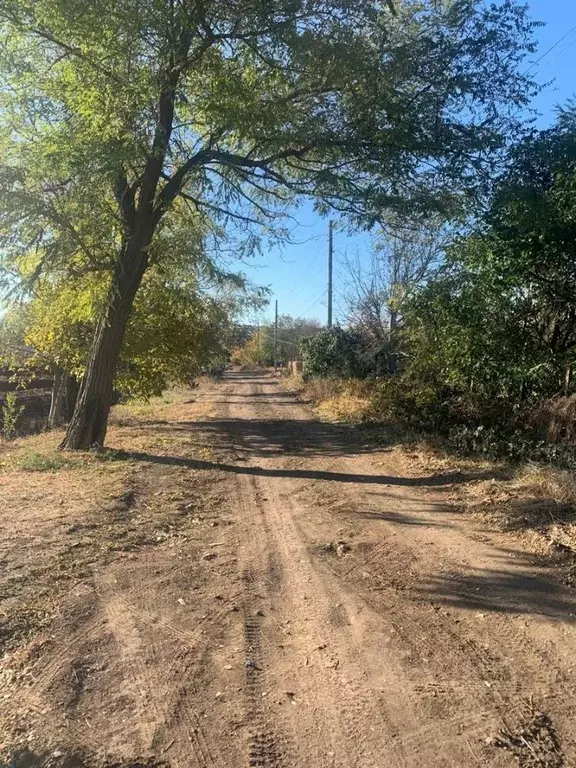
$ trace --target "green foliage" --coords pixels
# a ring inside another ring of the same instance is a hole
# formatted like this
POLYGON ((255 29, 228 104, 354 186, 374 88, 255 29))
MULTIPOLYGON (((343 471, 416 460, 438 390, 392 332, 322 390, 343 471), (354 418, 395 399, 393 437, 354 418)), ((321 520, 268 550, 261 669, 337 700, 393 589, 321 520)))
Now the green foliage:
POLYGON ((204 368, 223 364, 227 357, 226 341, 240 301, 240 296, 218 296, 202 290, 192 276, 175 283, 154 269, 147 274, 136 300, 122 348, 122 354, 117 376, 117 388, 130 397, 143 398, 161 394, 169 383, 188 383, 204 368))
POLYGON ((109 282, 109 276, 90 273, 65 280, 43 279, 37 283, 34 295, 27 305, 27 322, 25 328, 25 340, 29 349, 35 352, 32 362, 45 365, 53 370, 58 367, 79 378, 83 375, 96 320, 100 313, 106 296, 109 282))
POLYGON ((367 373, 367 365, 363 352, 363 339, 359 333, 336 327, 318 333, 302 341, 302 349, 303 371, 305 377, 332 378, 348 378, 361 377, 367 373))
POLYGON ((536 134, 521 142, 511 153, 508 170, 497 182, 489 211, 473 232, 462 236, 449 248, 444 266, 414 294, 403 309, 403 324, 398 333, 402 364, 399 375, 378 382, 372 401, 372 418, 440 431, 457 451, 482 453, 494 457, 571 463, 574 453, 564 446, 551 446, 535 430, 530 414, 549 398, 573 395, 576 389, 573 373, 576 359, 576 122, 573 112, 565 112, 555 128, 536 134))
POLYGON ((321 210, 331 203, 357 217, 372 219, 385 210, 408 212, 454 209, 479 186, 474 171, 489 164, 489 152, 503 147, 506 135, 519 128, 514 109, 527 105, 534 89, 521 62, 534 49, 531 24, 522 6, 510 0, 497 6, 474 0, 443 4, 416 0, 399 3, 396 16, 375 0, 346 0, 279 2, 214 0, 208 7, 190 0, 170 4, 156 0, 37 0, 33 3, 0 0, 0 66, 9 85, 0 94, 0 143, 3 153, 0 182, 4 260, 7 269, 25 248, 29 261, 28 277, 55 264, 104 269, 113 267, 143 209, 155 245, 161 219, 202 216, 210 233, 218 235, 217 224, 260 225, 270 235, 294 194, 314 195, 321 210))
POLYGON ((12 369, 21 365, 26 356, 25 329, 27 321, 26 307, 20 305, 16 305, 6 310, 0 319, 0 365, 12 369))
POLYGON ((8 392, 5 397, 4 404, 2 408, 2 431, 5 439, 10 440, 15 438, 17 433, 17 424, 20 416, 24 409, 24 405, 18 405, 17 396, 14 392, 8 392))
POLYGON ((61 454, 52 454, 48 455, 32 451, 27 451, 16 457, 15 466, 20 470, 31 472, 53 472, 67 466, 69 463, 61 454))
POLYGON ((367 420, 392 425, 404 425, 417 428, 428 429, 437 429, 444 415, 442 404, 438 396, 438 392, 432 384, 414 379, 408 381, 404 375, 396 375, 373 380, 370 394, 370 405, 366 413, 367 420))
POLYGON ((574 392, 572 372, 576 357, 576 131, 573 123, 564 123, 529 139, 514 149, 509 170, 499 181, 483 232, 460 239, 449 252, 448 263, 441 275, 426 286, 414 300, 408 314, 406 335, 411 351, 410 376, 432 382, 438 391, 467 399, 470 408, 483 415, 512 410, 524 402, 574 392))
MULTIPOLYGON (((168 383, 184 383, 189 381, 204 367, 225 360, 227 355, 226 343, 234 318, 244 304, 253 300, 250 291, 239 291, 233 286, 221 292, 201 287, 198 277, 192 272, 173 268, 169 270, 154 266, 146 275, 134 306, 123 344, 115 385, 125 395, 136 398, 147 398, 161 393, 168 383)), ((90 273, 59 283, 43 279, 38 283, 34 297, 26 306, 25 338, 28 350, 35 353, 29 360, 29 365, 44 365, 52 369, 58 367, 80 378, 84 373, 96 322, 108 288, 106 280, 90 273)))
POLYGON ((232 360, 238 364, 252 366, 260 365, 267 366, 274 365, 276 354, 276 363, 283 364, 301 357, 302 340, 320 331, 322 326, 318 321, 301 317, 295 317, 285 314, 278 317, 278 330, 277 341, 275 345, 275 324, 263 324, 251 332, 249 336, 239 345, 235 347, 232 353, 232 360))
POLYGON ((268 328, 263 328, 253 332, 240 346, 234 347, 231 353, 231 359, 234 364, 253 368, 262 365, 270 365, 270 361, 264 357, 262 347, 268 334, 268 328))
MULTIPOLYGON (((414 0, 397 3, 396 14, 377 0, 248 0, 203 2, 152 0, 0 0, 0 63, 5 85, 0 91, 0 243, 4 287, 28 290, 43 274, 60 297, 65 281, 92 274, 98 287, 85 295, 99 316, 66 447, 86 447, 104 441, 113 375, 126 331, 132 363, 147 391, 154 391, 167 370, 159 361, 161 344, 156 338, 146 361, 141 336, 126 326, 145 271, 187 251, 190 264, 214 249, 228 249, 240 257, 257 249, 260 237, 283 238, 287 206, 295 197, 312 196, 323 213, 331 206, 365 225, 372 225, 386 210, 400 213, 459 212, 482 190, 477 171, 487 172, 510 132, 520 130, 519 114, 535 91, 522 60, 535 49, 525 7, 511 0, 496 5, 474 0, 442 3, 414 0)), ((82 364, 85 304, 64 332, 55 336, 54 348, 74 366, 82 364)), ((203 315, 172 295, 168 315, 157 313, 168 330, 175 320, 196 320, 208 328, 210 309, 203 315)), ((130 376, 130 366, 125 363, 119 378, 130 376)), ((198 335, 190 342, 201 349, 198 335)))
POLYGON ((462 424, 452 427, 446 435, 446 445, 461 455, 480 455, 490 459, 503 460, 522 463, 533 462, 552 465, 574 471, 576 467, 576 447, 572 444, 551 443, 524 426, 514 426, 504 422, 499 426, 470 426, 462 424))
MULTIPOLYGON (((364 414, 366 420, 441 433, 447 445, 459 452, 481 454, 491 458, 552 463, 574 469, 576 458, 573 433, 576 353, 576 110, 572 107, 562 112, 556 127, 527 137, 511 150, 507 171, 495 181, 492 199, 485 216, 457 238, 447 250, 444 263, 402 301, 401 322, 397 330, 398 358, 402 363, 397 374, 372 381, 364 414), (549 411, 558 416, 557 429, 550 431, 549 411)), ((345 352, 337 349, 336 340, 321 334, 308 349, 315 354, 308 369, 313 376, 350 376, 342 368, 345 352)), ((364 339, 375 335, 365 330, 364 339)), ((371 308, 382 306, 372 301, 371 308)))

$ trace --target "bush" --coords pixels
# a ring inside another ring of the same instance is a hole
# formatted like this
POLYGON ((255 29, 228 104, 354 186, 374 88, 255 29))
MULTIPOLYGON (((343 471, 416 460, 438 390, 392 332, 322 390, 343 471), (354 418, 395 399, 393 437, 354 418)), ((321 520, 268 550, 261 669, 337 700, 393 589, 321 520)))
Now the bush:
POLYGON ((6 396, 4 405, 2 409, 3 432, 4 436, 7 440, 13 439, 17 433, 17 422, 25 407, 17 404, 17 395, 13 392, 9 392, 6 396))
POLYGON ((375 422, 401 424, 414 427, 434 427, 441 421, 444 410, 443 405, 434 387, 421 383, 407 382, 403 376, 393 376, 374 381, 370 406, 366 415, 367 419, 375 422))
POLYGON ((360 378, 366 376, 368 369, 363 354, 363 343, 361 334, 336 327, 318 333, 302 340, 302 356, 304 377, 329 378, 360 378))
POLYGON ((481 455, 491 459, 503 459, 515 462, 535 462, 572 470, 576 469, 576 446, 567 444, 554 444, 538 437, 533 431, 520 427, 514 429, 505 426, 499 427, 485 427, 481 425, 476 427, 458 426, 451 429, 447 436, 447 445, 461 455, 481 455))

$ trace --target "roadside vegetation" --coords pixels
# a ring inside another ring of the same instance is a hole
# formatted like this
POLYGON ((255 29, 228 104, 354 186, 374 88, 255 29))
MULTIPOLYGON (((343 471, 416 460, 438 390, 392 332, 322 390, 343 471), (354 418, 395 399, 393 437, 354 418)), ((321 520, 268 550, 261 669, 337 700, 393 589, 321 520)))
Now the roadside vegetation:
MULTIPOLYGON (((209 0, 0 0, 0 604, 0 761, 16 768, 133 768, 198 765, 281 765, 313 763, 388 764, 413 749, 414 765, 441 758, 459 736, 476 727, 476 713, 505 713, 521 689, 527 646, 499 620, 506 609, 565 617, 571 602, 535 595, 505 565, 470 579, 487 561, 472 532, 451 529, 459 510, 490 521, 490 536, 517 536, 544 567, 553 561, 566 584, 576 584, 576 103, 563 105, 551 129, 536 131, 530 106, 540 88, 533 78, 536 23, 521 0, 209 0), (342 232, 372 234, 372 249, 340 260, 339 324, 329 328, 312 318, 281 315, 274 324, 260 321, 271 292, 247 278, 245 264, 291 242, 294 214, 303 203, 342 232), (288 369, 297 376, 285 381, 326 420, 355 425, 350 430, 320 424, 270 377, 221 375, 227 367, 288 369), (502 624, 493 636, 483 626, 485 604, 502 624), (518 657, 514 666, 499 656, 510 635, 518 657), (470 590, 455 589, 451 561, 470 590), (387 719, 373 718, 381 693, 387 719), (406 733, 395 728, 415 708, 406 733), (413 525, 403 545, 399 525, 413 525)), ((561 685, 557 698, 569 701, 567 663, 546 667, 544 633, 535 637, 529 680, 561 685)), ((498 744, 475 741, 475 748, 505 747, 529 767, 538 728, 521 741, 507 728, 498 744)), ((530 709, 551 745, 549 766, 565 765, 552 723, 534 709, 530 690, 530 709)))
POLYGON ((348 292, 345 303, 348 324, 321 332, 302 341, 303 379, 295 384, 323 417, 363 424, 402 444, 426 446, 430 456, 446 455, 455 463, 460 459, 487 460, 507 469, 501 479, 470 485, 459 501, 467 507, 485 511, 508 529, 527 528, 544 534, 549 546, 567 547, 566 554, 576 553, 574 475, 576 467, 576 383, 573 372, 576 361, 576 244, 574 180, 576 176, 576 108, 568 104, 552 128, 526 136, 510 150, 507 165, 495 182, 484 213, 468 228, 430 230, 427 225, 377 241, 369 270, 360 271, 356 263, 347 264, 348 292))
POLYGON ((567 467, 574 467, 576 383, 574 377, 576 345, 575 199, 573 185, 576 174, 576 110, 569 104, 552 129, 533 133, 511 149, 507 166, 496 181, 484 215, 477 217, 473 227, 433 234, 422 228, 412 238, 400 230, 377 251, 371 274, 364 274, 363 283, 354 271, 349 272, 351 291, 346 301, 347 327, 328 330, 302 342, 304 373, 308 388, 327 386, 326 400, 358 400, 357 416, 362 420, 403 426, 442 436, 448 445, 461 452, 511 460, 536 460, 567 467), (312 379, 330 380, 330 385, 307 383, 312 379))
MULTIPOLYGON (((563 471, 576 468, 576 291, 575 250, 576 106, 565 104, 551 129, 534 131, 525 110, 537 89, 523 63, 532 52, 534 23, 515 2, 493 7, 474 0, 448 4, 348 2, 310 4, 228 3, 134 3, 77 5, 69 0, 47 0, 28 6, 0 1, 0 25, 6 41, 0 64, 12 88, 3 91, 0 130, 5 150, 0 175, 1 270, 6 306, 0 333, 2 439, 9 442, 25 431, 53 428, 64 449, 103 447, 111 404, 159 396, 167 386, 189 385, 201 373, 234 364, 253 368, 302 360, 305 390, 324 415, 385 428, 390 433, 418 436, 456 454, 522 464, 530 462, 563 471), (314 320, 281 315, 278 324, 246 325, 245 318, 265 306, 268 292, 246 280, 240 261, 288 238, 287 224, 292 208, 307 197, 321 214, 339 217, 339 226, 373 230, 373 251, 344 260, 342 326, 325 330, 314 320)), ((28 467, 62 467, 67 460, 30 455, 28 467)))
POLYGON ((78 382, 69 399, 64 449, 85 449, 104 445, 109 411, 119 387, 141 394, 156 392, 164 381, 203 363, 228 307, 221 294, 246 286, 240 271, 229 271, 231 253, 236 262, 287 238, 290 210, 306 197, 322 215, 334 211, 347 227, 368 228, 391 217, 463 221, 481 199, 511 136, 525 130, 522 113, 537 89, 524 64, 534 49, 532 23, 522 5, 489 6, 477 0, 446 4, 333 0, 329 2, 174 2, 42 0, 31 4, 0 1, 1 71, 8 84, 1 96, 0 240, 3 287, 25 301, 25 339, 53 370, 55 394, 50 421, 61 422, 60 395, 71 376, 78 382))

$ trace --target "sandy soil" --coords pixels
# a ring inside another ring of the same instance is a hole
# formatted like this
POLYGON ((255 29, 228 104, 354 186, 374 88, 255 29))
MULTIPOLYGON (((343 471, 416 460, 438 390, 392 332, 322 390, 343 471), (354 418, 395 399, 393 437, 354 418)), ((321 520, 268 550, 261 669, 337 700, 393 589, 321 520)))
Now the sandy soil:
POLYGON ((8 627, 14 629, 14 616, 35 617, 27 632, 5 632, 7 650, 0 675, 0 734, 5 766, 26 767, 118 766, 331 768, 428 768, 481 766, 576 767, 576 594, 561 584, 546 563, 517 548, 514 539, 456 511, 446 500, 464 475, 442 473, 423 475, 408 458, 367 443, 352 429, 322 423, 271 377, 228 373, 222 382, 196 392, 171 418, 127 422, 128 434, 109 466, 126 465, 105 497, 73 511, 73 501, 97 489, 76 488, 61 501, 60 472, 51 476, 54 505, 40 517, 34 513, 34 478, 23 472, 20 506, 13 501, 0 513, 2 584, 8 627), (65 575, 58 592, 51 577, 56 561, 65 575))

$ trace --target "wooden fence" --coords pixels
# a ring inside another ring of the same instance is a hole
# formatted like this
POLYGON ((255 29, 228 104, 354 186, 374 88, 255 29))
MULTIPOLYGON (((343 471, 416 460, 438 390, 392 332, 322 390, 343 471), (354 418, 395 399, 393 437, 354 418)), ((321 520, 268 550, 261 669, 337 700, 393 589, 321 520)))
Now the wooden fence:
POLYGON ((3 422, 3 412, 7 393, 15 392, 18 406, 23 406, 23 410, 18 419, 17 430, 20 434, 40 431, 45 425, 50 411, 51 393, 54 379, 44 371, 35 371, 31 380, 23 387, 14 376, 14 372, 5 368, 0 368, 0 427, 3 422))

